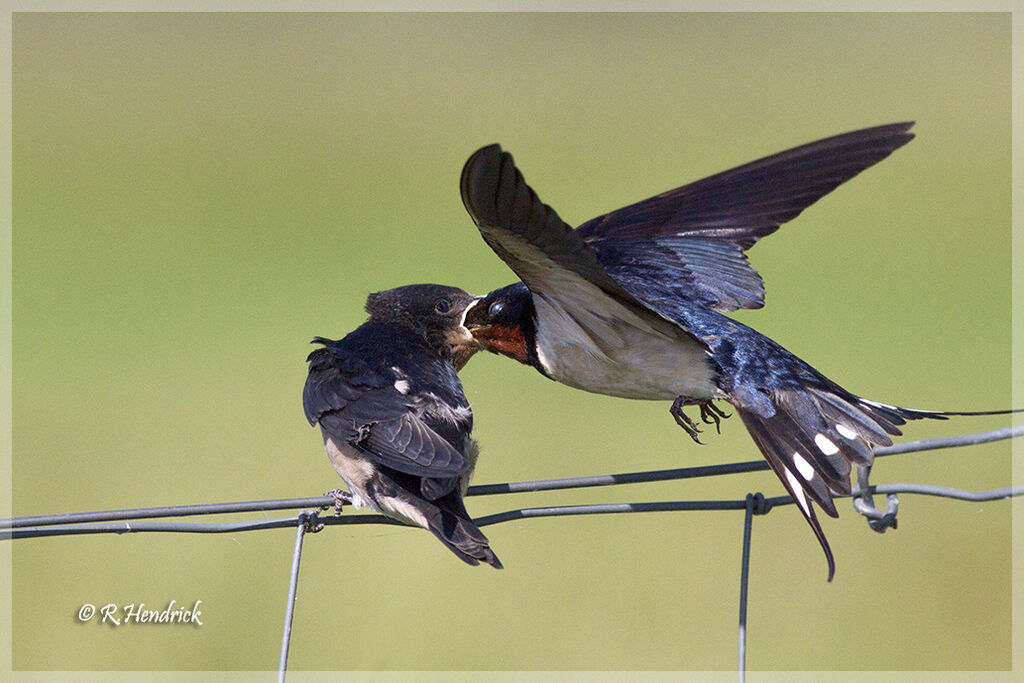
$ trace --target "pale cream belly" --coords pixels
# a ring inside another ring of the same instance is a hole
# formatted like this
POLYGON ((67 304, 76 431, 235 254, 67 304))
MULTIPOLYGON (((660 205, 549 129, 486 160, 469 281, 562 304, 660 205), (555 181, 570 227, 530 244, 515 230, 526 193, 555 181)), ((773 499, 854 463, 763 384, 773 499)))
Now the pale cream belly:
POLYGON ((568 343, 538 338, 538 356, 547 373, 555 380, 573 387, 596 393, 626 398, 652 400, 672 400, 679 396, 698 399, 707 399, 716 396, 715 372, 703 347, 689 338, 668 339, 630 328, 618 331, 622 341, 616 344, 604 344, 603 350, 588 339, 568 343))
POLYGON ((325 443, 326 450, 334 468, 345 482, 352 496, 352 505, 357 508, 365 508, 381 513, 406 524, 427 528, 427 521, 422 512, 409 502, 396 498, 388 498, 378 501, 366 495, 367 483, 374 473, 374 467, 366 457, 352 457, 336 445, 332 439, 328 438, 325 443))
MULTIPOLYGON (((371 461, 365 457, 353 457, 337 446, 333 440, 328 437, 325 441, 325 447, 332 464, 345 483, 352 496, 352 505, 357 508, 366 508, 385 515, 404 523, 429 529, 427 520, 423 512, 413 501, 395 497, 389 497, 378 500, 366 495, 368 480, 375 475, 375 469, 371 461)), ((477 442, 467 436, 462 450, 471 464, 459 479, 460 493, 465 494, 474 469, 478 453, 477 442)))

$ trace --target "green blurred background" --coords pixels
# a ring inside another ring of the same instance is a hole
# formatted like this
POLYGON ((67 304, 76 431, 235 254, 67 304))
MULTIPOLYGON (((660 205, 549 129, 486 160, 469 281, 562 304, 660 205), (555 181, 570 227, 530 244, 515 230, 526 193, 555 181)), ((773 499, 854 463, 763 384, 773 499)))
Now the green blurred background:
MULTIPOLYGON (((366 293, 413 282, 443 282, 481 293, 513 280, 463 212, 457 186, 461 164, 478 146, 497 141, 512 151, 534 189, 572 223, 795 144, 869 125, 916 119, 916 141, 822 201, 750 252, 768 290, 766 309, 739 315, 848 388, 876 400, 932 409, 984 409, 1010 406, 1010 20, 1008 14, 665 15, 18 14, 13 29, 14 515, 316 495, 339 484, 316 432, 303 419, 300 397, 311 336, 340 337, 360 323, 366 293)), ((424 531, 389 526, 333 527, 305 542, 290 661, 292 670, 726 670, 734 669, 742 512, 708 512, 526 520, 487 528, 505 571, 465 567, 424 531)), ((903 496, 899 530, 878 536, 844 501, 840 519, 824 522, 839 565, 832 585, 819 547, 794 507, 754 521, 747 665, 764 670, 997 670, 1011 667, 1010 506, 903 496)), ((164 534, 33 539, 14 543, 13 663, 16 670, 272 670, 277 661, 294 531, 211 536, 164 534), (204 625, 107 627, 74 618, 82 603, 141 602, 159 609, 202 599, 204 625)), ((672 423, 666 403, 633 402, 577 392, 496 356, 479 356, 462 372, 482 448, 477 483, 665 468, 755 459, 759 454, 736 419, 698 448, 672 423)), ((747 492, 782 493, 773 474, 759 473, 728 478, 468 500, 474 516, 522 506, 620 501, 742 498, 747 492)), ((886 458, 875 468, 874 483, 909 481, 984 490, 1009 484, 1011 450, 1004 444, 886 458)), ((906 438, 925 438, 1005 426, 1009 420, 988 418, 910 425, 906 438)))

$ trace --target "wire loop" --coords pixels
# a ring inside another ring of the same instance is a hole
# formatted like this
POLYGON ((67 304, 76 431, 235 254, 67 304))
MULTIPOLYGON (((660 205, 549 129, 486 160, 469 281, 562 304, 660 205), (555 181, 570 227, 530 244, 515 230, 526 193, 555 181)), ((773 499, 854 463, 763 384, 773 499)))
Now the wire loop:
POLYGON ((898 524, 897 515, 899 503, 897 493, 888 493, 886 497, 887 501, 887 506, 884 512, 874 505, 873 496, 874 489, 869 482, 871 466, 857 466, 857 487, 853 493, 852 501, 854 509, 866 518, 871 529, 879 533, 884 533, 888 528, 896 529, 898 524))

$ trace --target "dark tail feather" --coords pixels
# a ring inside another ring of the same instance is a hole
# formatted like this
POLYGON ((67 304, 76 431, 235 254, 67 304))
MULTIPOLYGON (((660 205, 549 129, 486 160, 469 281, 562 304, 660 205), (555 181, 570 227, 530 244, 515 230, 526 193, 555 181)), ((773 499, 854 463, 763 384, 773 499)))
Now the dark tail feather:
POLYGON ((776 412, 767 418, 752 407, 733 402, 737 411, 767 461, 795 501, 820 542, 829 564, 829 581, 834 576, 834 561, 829 545, 816 517, 812 502, 817 504, 830 516, 838 516, 831 494, 848 494, 852 493, 850 474, 853 465, 870 465, 873 461, 873 447, 892 445, 891 436, 902 435, 899 426, 916 419, 946 419, 950 416, 1003 415, 1024 412, 1022 409, 966 412, 916 410, 883 404, 858 397, 836 386, 831 388, 808 387, 774 391, 768 396, 776 412))
POLYGON ((457 556, 469 565, 476 566, 483 562, 501 570, 504 566, 489 546, 489 540, 471 520, 457 491, 435 501, 425 511, 429 530, 457 556))
MULTIPOLYGON (((1012 409, 989 411, 936 411, 913 409, 883 404, 858 397, 857 402, 861 409, 870 414, 881 423, 886 421, 893 425, 903 425, 907 420, 930 419, 945 420, 952 416, 990 416, 1016 414, 1024 412, 1024 409, 1012 409)), ((892 434, 900 436, 901 431, 893 426, 894 431, 888 431, 892 434)))
POLYGON ((794 428, 795 423, 784 413, 778 412, 772 418, 764 418, 756 413, 736 406, 736 410, 770 466, 794 500, 818 539, 828 561, 828 580, 832 581, 835 571, 834 558, 826 537, 818 521, 808 496, 822 507, 829 516, 838 516, 830 492, 806 458, 796 461, 806 449, 795 444, 802 441, 801 430, 794 428))

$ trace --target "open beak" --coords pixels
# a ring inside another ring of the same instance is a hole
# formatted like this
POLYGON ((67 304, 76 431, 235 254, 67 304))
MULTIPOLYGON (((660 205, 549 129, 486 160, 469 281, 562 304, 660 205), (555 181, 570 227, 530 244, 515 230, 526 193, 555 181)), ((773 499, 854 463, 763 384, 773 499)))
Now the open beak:
POLYGON ((462 327, 469 332, 473 340, 473 350, 484 350, 505 355, 524 363, 529 363, 525 339, 522 331, 518 326, 510 327, 503 324, 494 324, 488 321, 486 308, 482 306, 482 297, 467 307, 463 317, 462 327))
POLYGON ((480 333, 486 331, 490 326, 483 322, 485 316, 477 309, 485 297, 477 297, 464 311, 461 323, 461 327, 467 331, 471 336, 475 337, 480 333))
POLYGON ((477 297, 464 309, 460 323, 450 341, 452 345, 453 359, 456 370, 461 370, 474 354, 483 348, 473 336, 473 332, 480 328, 467 325, 467 318, 469 313, 484 297, 477 297))

